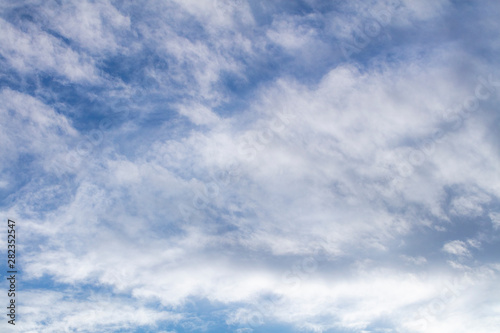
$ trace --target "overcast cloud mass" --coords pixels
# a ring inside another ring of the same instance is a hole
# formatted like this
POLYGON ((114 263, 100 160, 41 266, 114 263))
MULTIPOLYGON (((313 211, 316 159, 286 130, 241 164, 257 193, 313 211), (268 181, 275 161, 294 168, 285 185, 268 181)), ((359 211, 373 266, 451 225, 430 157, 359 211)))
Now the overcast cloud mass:
MULTIPOLYGON (((499 1, 433 0, 318 0, 0 1, 0 255, 7 258, 7 218, 16 220, 18 273, 17 320, 14 328, 3 313, 0 332, 46 333, 75 332, 237 332, 490 333, 500 331, 500 20, 499 1)), ((3 275, 1 306, 6 308, 8 283, 3 275)))

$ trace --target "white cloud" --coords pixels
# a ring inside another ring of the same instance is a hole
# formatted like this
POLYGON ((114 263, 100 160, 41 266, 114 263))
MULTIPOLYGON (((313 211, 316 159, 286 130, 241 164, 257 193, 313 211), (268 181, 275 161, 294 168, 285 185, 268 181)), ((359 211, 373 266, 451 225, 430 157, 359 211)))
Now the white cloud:
POLYGON ((190 14, 196 17, 199 21, 205 23, 208 29, 218 30, 221 28, 234 28, 239 23, 244 23, 249 24, 253 23, 253 18, 251 14, 248 1, 240 0, 228 1, 230 0, 200 0, 202 1, 190 0, 185 1, 179 0, 174 0, 173 2, 180 6, 190 14))
POLYGON ((253 57, 254 46, 244 32, 237 29, 229 30, 234 19, 241 23, 250 24, 252 22, 240 21, 238 16, 233 18, 232 14, 221 15, 221 21, 217 19, 218 15, 208 15, 220 13, 219 7, 227 9, 229 12, 248 13, 247 3, 242 1, 242 6, 235 6, 233 2, 210 0, 204 1, 177 1, 161 3, 156 3, 153 7, 156 14, 146 21, 139 22, 136 27, 137 31, 141 35, 143 45, 154 48, 155 52, 160 58, 168 63, 168 69, 149 67, 145 69, 146 74, 159 84, 159 92, 163 94, 173 94, 178 93, 192 100, 189 104, 218 105, 226 99, 225 93, 219 90, 220 86, 219 80, 226 74, 230 73, 240 80, 245 81, 243 59, 247 57, 253 57), (196 23, 201 25, 208 37, 205 38, 194 33, 190 34, 183 33, 181 27, 192 20, 194 15, 197 19, 196 23))
POLYGON ((427 263, 427 259, 426 258, 421 256, 415 257, 407 256, 403 255, 400 257, 409 263, 416 265, 422 265, 427 263))
POLYGON ((302 23, 291 20, 290 17, 287 16, 280 19, 274 19, 272 29, 268 30, 267 35, 275 44, 280 45, 286 49, 289 49, 295 51, 305 48, 307 49, 317 37, 314 29, 300 24, 302 23))
MULTIPOLYGON (((289 73, 261 84, 247 97, 245 110, 218 115, 215 109, 227 96, 220 88, 222 74, 230 72, 245 81, 246 64, 262 57, 266 48, 278 44, 302 61, 318 49, 308 47, 322 43, 318 29, 282 12, 260 28, 247 3, 179 1, 150 5, 147 19, 135 21, 107 2, 79 3, 44 8, 52 28, 81 47, 79 52, 33 25, 27 33, 2 20, 5 63, 25 74, 42 70, 76 82, 99 83, 94 64, 108 53, 134 54, 144 48, 169 64, 165 68, 143 67, 144 75, 157 81, 157 88, 136 88, 145 92, 144 105, 130 105, 135 113, 125 125, 106 132, 108 148, 85 156, 77 155, 71 178, 53 183, 29 178, 4 215, 21 217, 26 242, 23 267, 27 279, 46 277, 59 283, 107 286, 115 292, 110 299, 82 300, 71 296, 75 291, 54 292, 26 291, 26 331, 35 331, 45 321, 45 332, 95 328, 95 322, 127 330, 164 321, 179 322, 186 305, 202 298, 223 306, 228 325, 280 322, 306 330, 348 329, 362 331, 382 321, 397 331, 460 331, 459 323, 471 331, 486 331, 496 324, 498 287, 491 293, 491 310, 481 307, 480 316, 468 315, 485 298, 480 287, 456 296, 456 304, 444 297, 440 281, 464 273, 479 275, 472 248, 480 248, 484 240, 471 234, 445 244, 441 251, 453 255, 449 268, 431 252, 442 245, 434 243, 413 257, 412 243, 422 244, 422 233, 440 231, 439 238, 457 227, 455 216, 478 217, 500 196, 498 172, 499 158, 495 144, 485 141, 492 122, 477 112, 458 130, 449 132, 430 149, 425 144, 443 124, 442 110, 469 94, 477 76, 456 70, 457 53, 476 70, 488 67, 453 42, 423 53, 405 48, 409 59, 374 59, 374 64, 337 64, 315 83, 298 81, 289 73), (171 108, 199 127, 159 134, 171 124, 148 127, 141 123, 154 108, 171 108), (140 32, 142 45, 126 45, 119 33, 140 32), (151 301, 178 313, 143 307, 151 301), (424 307, 426 328, 419 326, 419 308, 424 307), (445 298, 441 313, 432 309, 445 298), (195 33, 183 27, 189 20, 195 33), (125 302, 119 295, 129 295, 131 303, 125 302)), ((66 161, 80 135, 63 115, 28 94, 4 88, 1 92, 2 164, 7 164, 23 153, 37 154, 37 163, 50 172, 51 164, 66 161)), ((430 6, 408 3, 398 10, 400 24, 438 17, 449 2, 442 1, 430 6)), ((99 94, 94 101, 134 97, 135 87, 123 84, 123 89, 99 94)), ((499 225, 497 213, 489 214, 495 228, 499 225)), ((371 11, 362 5, 360 17, 371 11)), ((320 22, 320 15, 307 18, 320 22)))
POLYGON ((472 216, 478 216, 482 215, 483 211, 483 205, 488 203, 492 200, 487 194, 481 193, 477 191, 472 191, 472 193, 468 195, 464 195, 454 199, 451 203, 451 213, 455 215, 472 216))
POLYGON ((93 61, 90 57, 75 52, 61 41, 40 29, 40 28, 34 25, 29 26, 29 33, 22 31, 3 19, 0 19, 0 29, 3 32, 0 37, 0 42, 2 46, 0 50, 8 65, 15 69, 23 74, 41 71, 50 74, 55 74, 73 82, 90 83, 98 83, 99 79, 93 61))
POLYGON ((5 180, 0 180, 0 188, 7 188, 9 184, 9 182, 5 180))
POLYGON ((219 121, 219 117, 212 111, 206 107, 202 105, 198 104, 194 104, 192 105, 181 105, 179 108, 179 113, 189 118, 194 124, 199 125, 208 125, 216 123, 219 121))
POLYGON ((492 224, 495 230, 500 228, 500 213, 493 212, 489 214, 489 216, 491 220, 492 224))
POLYGON ((0 158, 3 168, 7 168, 10 165, 16 162, 20 155, 25 154, 35 154, 39 163, 48 169, 53 163, 56 156, 67 153, 71 144, 74 144, 78 136, 76 131, 65 116, 58 113, 54 110, 37 99, 29 95, 6 88, 0 91, 0 97, 3 102, 0 108, 0 116, 4 120, 0 125, 0 139, 2 142, 0 158))
POLYGON ((443 246, 443 251, 447 252, 447 253, 459 256, 470 256, 470 253, 465 242, 457 240, 456 240, 455 241, 451 241, 447 243, 443 246))
POLYGON ((108 298, 95 294, 86 299, 74 298, 70 296, 74 291, 68 290, 64 292, 31 290, 25 290, 19 308, 23 315, 23 321, 17 323, 24 333, 38 332, 45 333, 81 330, 95 332, 109 332, 109 330, 126 329, 139 326, 153 325, 160 321, 168 321, 175 322, 181 319, 182 315, 169 312, 150 309, 127 299, 108 298))
POLYGON ((42 14, 46 21, 49 27, 64 37, 73 41, 90 53, 113 53, 119 51, 124 52, 125 48, 120 45, 119 36, 126 34, 130 27, 130 18, 120 13, 112 4, 105 1, 90 2, 86 1, 80 1, 76 2, 67 2, 59 4, 55 2, 50 3, 42 7, 42 14))
MULTIPOLYGON (((380 194, 377 184, 391 175, 390 170, 372 162, 379 155, 390 151, 391 139, 407 135, 421 135, 425 130, 413 133, 410 127, 403 129, 382 124, 378 119, 400 123, 393 109, 380 106, 395 103, 406 108, 406 102, 396 102, 390 94, 379 94, 392 85, 386 79, 361 77, 354 69, 338 68, 329 75, 317 90, 312 91, 286 81, 263 92, 260 116, 242 131, 243 123, 233 119, 232 126, 215 127, 204 134, 194 133, 187 139, 157 143, 153 151, 162 153, 149 161, 111 157, 103 166, 89 170, 94 184, 81 183, 71 203, 48 216, 45 224, 27 223, 34 232, 41 232, 50 221, 57 221, 58 227, 45 235, 51 237, 43 251, 26 256, 26 273, 32 276, 47 274, 64 283, 100 281, 139 299, 159 299, 164 305, 181 306, 191 297, 202 297, 227 304, 238 302, 252 303, 256 295, 275 292, 287 300, 285 308, 273 314, 276 319, 307 327, 325 327, 315 319, 322 315, 334 315, 338 326, 362 329, 378 318, 431 296, 432 285, 415 286, 415 279, 400 272, 375 273, 369 268, 354 281, 342 280, 333 286, 317 277, 301 284, 300 295, 281 285, 280 272, 262 268, 253 260, 244 268, 231 256, 209 255, 224 247, 242 247, 250 252, 305 256, 323 252, 332 258, 367 252, 385 253, 394 248, 391 240, 407 234, 415 227, 414 215, 399 216, 389 213, 376 199, 380 194), (190 179, 195 175, 203 179, 215 170, 225 168, 231 161, 239 164, 241 180, 223 188, 209 200, 206 208, 197 209, 192 206, 193 195, 204 182, 190 179), (254 158, 249 160, 238 152, 238 139, 243 132, 256 134, 254 158), (177 208, 179 203, 187 203, 202 219, 180 224, 182 217, 177 208), (214 208, 228 210, 218 218, 232 228, 226 232, 217 232, 217 221, 209 217, 214 208), (367 118, 360 126, 360 116, 352 111, 362 112, 370 102, 378 111, 379 119, 367 118), (340 79, 359 91, 355 94, 331 88, 340 79), (387 126, 387 136, 371 136, 379 126, 387 126), (131 242, 138 234, 152 236, 147 242, 131 242), (237 212, 253 211, 249 216, 238 217, 237 212), (328 145, 317 140, 316 136, 327 138, 328 145), (357 173, 364 181, 360 182, 350 174, 357 173), (287 108, 279 119, 280 105, 287 108), (275 96, 288 96, 284 102, 275 96), (352 305, 342 308, 345 300, 352 305), (179 231, 167 228, 176 225, 179 231), (320 148, 307 149, 312 145, 320 148)), ((430 188, 419 188, 422 194, 415 196, 411 187, 401 193, 432 209, 441 199, 428 199, 430 188)), ((460 256, 471 255, 464 242, 454 241, 445 245, 442 250, 460 256)), ((421 123, 421 127, 431 127, 435 118, 417 119, 417 108, 409 106, 401 112, 421 123)), ((425 263, 421 258, 410 258, 413 263, 425 263)))
MULTIPOLYGON (((193 132, 188 138, 156 142, 151 151, 141 151, 136 159, 117 154, 108 156, 98 164, 90 163, 91 169, 79 172, 93 182, 81 182, 74 199, 67 205, 54 212, 42 223, 26 223, 35 232, 41 232, 50 221, 57 221, 58 229, 50 228, 49 239, 42 252, 26 255, 26 272, 31 276, 49 275, 61 282, 105 283, 138 299, 161 301, 164 305, 180 307, 191 297, 200 297, 225 304, 246 303, 245 312, 255 303, 256 295, 275 293, 286 300, 285 306, 271 315, 275 319, 306 328, 346 327, 360 330, 379 318, 386 316, 433 296, 433 285, 417 282, 404 272, 393 270, 380 273, 369 267, 352 281, 343 277, 332 286, 328 275, 319 274, 302 283, 298 294, 282 283, 280 269, 274 269, 268 260, 286 255, 313 256, 321 252, 331 259, 375 253, 382 255, 395 250, 393 241, 408 234, 418 226, 418 213, 393 214, 380 199, 390 199, 393 207, 415 202, 437 216, 443 216, 441 192, 448 183, 439 181, 440 173, 424 164, 406 182, 399 192, 383 192, 394 172, 380 162, 391 157, 397 143, 409 137, 426 136, 436 123, 435 117, 421 117, 420 107, 414 106, 416 95, 427 96, 432 89, 417 84, 401 87, 390 81, 395 76, 390 70, 368 77, 349 67, 334 69, 315 90, 283 80, 262 90, 259 100, 248 109, 259 117, 246 114, 236 116, 224 125, 211 127, 203 133, 193 132), (192 203, 196 193, 202 193, 216 171, 224 169, 236 162, 240 179, 225 186, 222 182, 198 209, 192 203), (254 154, 247 156, 239 149, 241 138, 248 135, 252 138, 249 145, 254 154), (192 219, 185 221, 178 209, 178 204, 186 204, 194 213, 192 219), (414 94, 406 100, 396 89, 411 89, 414 94), (320 320, 321 316, 333 316, 336 324, 326 325, 320 320), (404 119, 413 119, 415 127, 405 124, 404 119), (138 234, 148 237, 147 241, 136 240, 138 234), (217 210, 221 212, 216 219, 210 215, 217 210), (245 265, 239 262, 250 255, 245 265), (252 252, 261 262, 251 258, 252 252), (375 111, 378 117, 369 117, 375 111)), ((462 257, 471 255, 465 242, 455 241, 444 245, 443 251, 462 257)), ((416 263, 426 262, 418 257, 409 260, 416 263)))

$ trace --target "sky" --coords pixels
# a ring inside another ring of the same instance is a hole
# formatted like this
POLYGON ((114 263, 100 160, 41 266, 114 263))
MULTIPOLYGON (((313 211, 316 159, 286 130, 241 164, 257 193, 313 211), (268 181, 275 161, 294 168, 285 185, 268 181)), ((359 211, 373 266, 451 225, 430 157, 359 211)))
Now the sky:
POLYGON ((16 221, 16 326, 9 324, 3 314, 0 332, 47 333, 74 332, 147 332, 170 333, 197 332, 323 332, 328 333, 459 332, 490 333, 500 330, 500 59, 500 2, 493 0, 312 0, 12 1, 0 0, 0 253, 3 261, 0 306, 7 307, 7 219, 16 221))

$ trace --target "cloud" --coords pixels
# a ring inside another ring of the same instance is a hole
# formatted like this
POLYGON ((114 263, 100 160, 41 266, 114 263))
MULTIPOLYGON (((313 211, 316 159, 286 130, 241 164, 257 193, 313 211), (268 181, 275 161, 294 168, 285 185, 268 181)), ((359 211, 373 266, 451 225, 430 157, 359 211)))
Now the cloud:
MULTIPOLYGON (((497 324, 498 268, 494 254, 499 240, 490 230, 498 227, 499 174, 496 59, 488 60, 469 49, 451 29, 468 14, 481 19, 481 11, 446 1, 414 3, 408 1, 336 4, 319 1, 273 3, 212 1, 36 3, 27 1, 23 7, 2 5, 1 81, 6 86, 0 93, 2 179, 0 186, 2 212, 22 224, 22 270, 28 285, 23 292, 24 332, 155 330, 169 332, 192 330, 249 332, 277 328, 322 332, 332 330, 429 332, 438 331, 492 331, 497 324), (349 58, 343 57, 337 44, 349 41, 361 29, 370 41, 349 58), (382 29, 376 35, 365 27, 377 16, 382 29), (478 86, 489 90, 488 98, 477 98, 478 86)), ((491 20, 479 38, 495 49, 497 21, 491 20)))
POLYGON ((89 53, 100 55, 104 53, 114 53, 118 51, 125 51, 121 44, 120 37, 126 35, 131 26, 130 17, 126 16, 119 12, 117 8, 110 3, 102 1, 94 2, 81 1, 59 4, 54 2, 46 6, 41 6, 42 13, 38 13, 52 30, 75 43, 89 53))
POLYGON ((44 72, 50 75, 54 74, 72 82, 91 83, 97 83, 99 79, 92 59, 85 55, 79 54, 70 48, 66 46, 63 42, 41 30, 36 26, 32 24, 28 24, 27 28, 30 33, 22 31, 4 19, 0 19, 0 28, 3 32, 0 41, 3 45, 1 54, 6 65, 24 74, 31 73, 44 72))
POLYGON ((128 329, 132 327, 139 327, 151 325, 159 321, 179 321, 183 316, 165 311, 160 311, 144 307, 127 300, 123 302, 116 299, 108 299, 97 294, 91 295, 85 300, 69 297, 70 291, 63 292, 47 291, 37 291, 25 290, 24 295, 29 302, 22 302, 20 306, 24 314, 22 323, 17 323, 24 332, 56 332, 82 330, 94 332, 105 332, 112 330, 128 329))
MULTIPOLYGON (((4 102, 0 109, 1 116, 4 121, 0 124, 2 145, 0 158, 5 171, 15 167, 19 163, 19 159, 23 159, 30 155, 34 156, 34 163, 49 171, 56 161, 66 155, 79 136, 77 131, 73 127, 71 123, 65 116, 58 113, 51 107, 32 96, 7 88, 0 91, 0 96, 4 102)), ((6 184, 11 183, 5 179, 6 184)))
POLYGON ((494 229, 498 229, 500 226, 500 214, 498 213, 490 213, 489 216, 491 220, 492 224, 494 228, 494 229))
POLYGON ((215 113, 204 106, 199 104, 197 105, 184 105, 180 106, 179 113, 189 118, 194 124, 199 125, 209 125, 215 123, 219 121, 219 117, 215 113))
POLYGON ((491 199, 490 199, 488 195, 481 193, 475 193, 467 196, 463 196, 456 198, 454 198, 451 204, 451 213, 455 215, 478 216, 482 215, 483 211, 483 205, 489 203, 491 199))
MULTIPOLYGON (((47 274, 62 283, 105 283, 138 299, 148 300, 159 299, 165 306, 180 307, 193 297, 201 297, 226 304, 251 303, 258 294, 275 293, 286 300, 287 313, 295 313, 294 325, 327 329, 317 320, 325 315, 334 315, 329 309, 339 309, 346 297, 348 306, 336 316, 339 327, 362 329, 381 316, 419 301, 411 296, 407 301, 398 300, 398 295, 414 290, 414 280, 402 282, 401 289, 389 297, 387 288, 393 288, 401 272, 380 273, 375 284, 372 268, 359 276, 356 283, 344 280, 334 287, 317 280, 302 282, 300 289, 308 296, 298 297, 294 291, 280 291, 281 271, 268 268, 272 257, 309 256, 324 253, 334 265, 336 258, 365 255, 371 252, 383 254, 396 249, 391 240, 409 235, 418 225, 417 214, 391 214, 386 205, 375 199, 383 193, 389 200, 401 195, 419 204, 438 217, 442 216, 442 196, 432 197, 431 187, 417 187, 422 178, 417 171, 400 193, 382 192, 378 184, 389 184, 393 170, 374 163, 379 155, 389 155, 393 148, 388 145, 392 137, 424 135, 426 131, 413 133, 395 126, 393 131, 371 140, 374 129, 383 126, 380 118, 399 124, 399 118, 384 117, 385 113, 393 116, 393 109, 381 107, 393 101, 393 95, 378 93, 394 85, 384 78, 391 71, 364 78, 357 70, 348 67, 333 70, 315 91, 289 81, 284 81, 261 91, 260 115, 247 125, 236 117, 229 125, 214 126, 205 133, 195 132, 185 139, 157 142, 151 151, 137 152, 144 155, 135 159, 121 155, 109 156, 105 164, 92 164, 91 181, 81 182, 72 202, 53 213, 46 221, 59 221, 57 230, 50 236, 44 251, 27 256, 26 273, 34 277, 47 274), (226 187, 220 182, 210 191, 207 185, 215 171, 224 169, 232 163, 238 163, 239 180, 226 187), (348 110, 361 110, 375 99, 381 102, 377 119, 360 123, 359 115, 352 115, 348 110), (272 255, 260 263, 249 257, 245 268, 237 263, 249 255, 247 251, 272 255), (237 142, 248 135, 251 155, 242 154, 237 142), (186 225, 179 207, 182 203, 191 210, 186 225), (368 311, 383 298, 393 300, 376 311, 368 311), (136 234, 151 235, 148 243, 133 241, 136 234), (330 295, 331 302, 317 303, 319 295, 330 295), (345 90, 336 91, 330 87, 341 80, 345 90), (234 255, 219 256, 222 249, 232 249, 234 255), (91 251, 83 244, 93 244, 91 251), (198 206, 194 198, 203 199, 198 206), (350 89, 358 92, 345 94, 350 89), (308 113, 300 112, 307 106, 308 113)), ((444 245, 443 251, 460 256, 470 256, 467 245, 460 240, 444 245)), ((408 116, 412 116, 424 126, 432 127, 436 118, 416 119, 417 108, 411 108, 412 100, 400 102, 408 116)), ((271 320, 290 322, 288 315, 276 311, 271 320)), ((46 227, 32 222, 32 231, 40 232, 46 227)), ((252 314, 251 310, 243 308, 244 313, 252 314)), ((229 322, 241 322, 243 317, 229 322)))
POLYGON ((467 246, 464 242, 457 240, 446 243, 443 247, 443 251, 447 252, 447 253, 459 256, 470 256, 470 253, 468 249, 467 250, 467 246))
POLYGON ((302 25, 298 22, 290 21, 290 17, 285 17, 285 19, 281 21, 277 19, 273 21, 273 29, 268 31, 267 35, 275 44, 280 45, 286 49, 296 50, 301 49, 305 47, 316 39, 315 30, 302 25))
POLYGON ((417 257, 412 257, 404 255, 400 256, 406 261, 409 263, 416 265, 422 265, 427 263, 427 259, 426 258, 421 256, 417 257))

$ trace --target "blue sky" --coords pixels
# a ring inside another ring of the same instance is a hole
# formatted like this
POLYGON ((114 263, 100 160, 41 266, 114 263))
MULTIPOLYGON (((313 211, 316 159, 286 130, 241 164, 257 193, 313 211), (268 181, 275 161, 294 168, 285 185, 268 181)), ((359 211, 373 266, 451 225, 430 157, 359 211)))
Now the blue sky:
MULTIPOLYGON (((36 1, 0 2, 0 217, 17 221, 19 274, 18 323, 14 329, 3 320, 1 332, 234 332, 238 333, 265 332, 385 333, 400 332, 495 332, 500 326, 500 204, 499 27, 500 4, 494 1, 408 0, 335 1, 297 0, 36 1)), ((0 253, 7 256, 6 228, 1 229, 0 253)))

